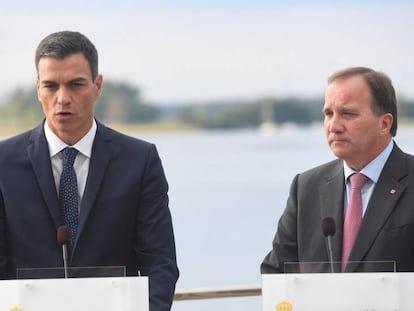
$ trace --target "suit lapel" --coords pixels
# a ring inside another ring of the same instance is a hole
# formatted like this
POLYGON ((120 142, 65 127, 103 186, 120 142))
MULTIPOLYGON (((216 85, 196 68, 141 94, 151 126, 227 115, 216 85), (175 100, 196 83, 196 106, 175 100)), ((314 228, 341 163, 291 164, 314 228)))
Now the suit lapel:
POLYGON ((343 163, 339 159, 336 166, 333 170, 333 176, 327 176, 327 182, 322 185, 319 189, 319 193, 321 208, 321 218, 326 217, 332 217, 334 220, 336 228, 336 232, 332 239, 332 243, 333 261, 340 261, 342 250, 342 229, 343 225, 344 185, 343 163))
POLYGON ((106 169, 110 160, 110 151, 108 143, 109 137, 108 129, 103 125, 97 121, 98 129, 94 141, 91 156, 88 175, 84 193, 80 208, 78 231, 78 235, 74 247, 76 249, 76 244, 79 237, 82 233, 84 226, 94 204, 96 197, 105 174, 106 169))
POLYGON ((31 143, 27 147, 28 156, 31 162, 39 186, 56 228, 62 224, 62 220, 56 187, 53 176, 48 145, 43 130, 43 123, 31 131, 30 139, 31 143))
POLYGON ((373 243, 381 229, 391 213, 395 208, 402 194, 407 187, 399 182, 403 177, 407 175, 407 170, 403 152, 395 145, 394 149, 384 167, 373 192, 366 211, 361 223, 361 226, 355 241, 354 246, 351 252, 349 261, 362 261, 373 243))

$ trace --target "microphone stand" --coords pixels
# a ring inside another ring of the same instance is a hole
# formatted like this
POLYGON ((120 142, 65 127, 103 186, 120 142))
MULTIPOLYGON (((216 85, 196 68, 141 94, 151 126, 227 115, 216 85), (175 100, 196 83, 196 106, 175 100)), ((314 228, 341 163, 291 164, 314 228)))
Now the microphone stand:
POLYGON ((62 250, 64 269, 64 277, 68 279, 68 244, 70 240, 70 235, 71 235, 69 227, 67 225, 63 225, 58 228, 57 233, 57 239, 58 243, 62 246, 62 250))
POLYGON ((67 248, 67 244, 65 243, 66 244, 62 244, 63 259, 64 267, 64 277, 67 278, 68 278, 68 265, 67 261, 68 255, 67 248))
POLYGON ((333 259, 332 242, 332 237, 335 233, 336 229, 335 228, 335 223, 333 218, 331 217, 325 217, 321 219, 321 224, 323 235, 327 238, 328 246, 328 254, 330 263, 330 267, 331 273, 334 273, 334 263, 333 259))
POLYGON ((334 273, 334 268, 333 255, 332 246, 331 235, 329 235, 327 236, 328 244, 329 255, 330 263, 331 273, 334 273))

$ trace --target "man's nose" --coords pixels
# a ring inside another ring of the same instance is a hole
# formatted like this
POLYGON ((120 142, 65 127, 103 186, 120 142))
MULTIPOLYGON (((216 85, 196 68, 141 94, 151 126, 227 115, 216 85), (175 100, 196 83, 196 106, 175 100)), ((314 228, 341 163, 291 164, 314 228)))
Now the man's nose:
POLYGON ((64 87, 60 87, 58 91, 58 99, 57 97, 58 104, 62 105, 66 105, 66 104, 70 103, 70 92, 64 87))
POLYGON ((339 116, 336 114, 335 114, 329 119, 328 128, 330 132, 338 132, 342 130, 343 126, 339 116))

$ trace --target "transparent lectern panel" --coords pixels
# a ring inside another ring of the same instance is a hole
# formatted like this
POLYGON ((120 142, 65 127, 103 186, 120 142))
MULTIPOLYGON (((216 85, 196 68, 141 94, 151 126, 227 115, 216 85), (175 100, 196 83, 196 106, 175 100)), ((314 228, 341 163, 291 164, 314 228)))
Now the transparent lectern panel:
MULTIPOLYGON (((341 262, 286 262, 284 266, 284 273, 334 273, 341 272, 341 262)), ((356 261, 354 262, 348 262, 347 267, 350 271, 355 272, 396 272, 396 261, 356 261)))
POLYGON ((108 277, 126 277, 126 270, 125 266, 98 266, 96 267, 69 267, 66 269, 62 267, 44 268, 20 268, 16 269, 17 279, 45 279, 68 278, 85 278, 108 277))

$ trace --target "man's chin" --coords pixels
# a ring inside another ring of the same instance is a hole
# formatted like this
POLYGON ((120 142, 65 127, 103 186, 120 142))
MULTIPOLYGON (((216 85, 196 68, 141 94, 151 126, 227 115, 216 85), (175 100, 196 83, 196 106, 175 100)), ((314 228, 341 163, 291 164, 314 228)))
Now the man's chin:
POLYGON ((348 149, 344 150, 345 149, 337 146, 332 147, 331 145, 331 150, 336 157, 338 158, 345 159, 349 157, 349 153, 348 149))

